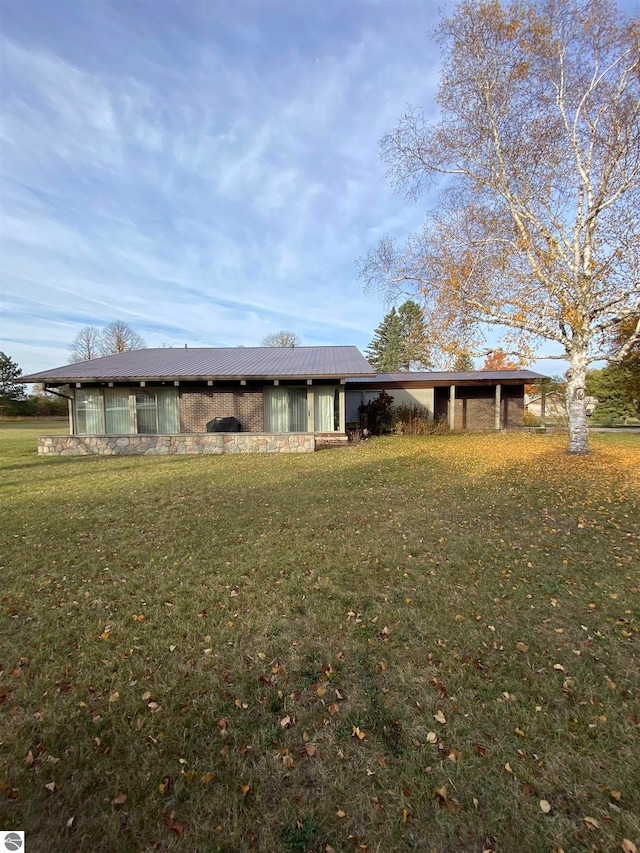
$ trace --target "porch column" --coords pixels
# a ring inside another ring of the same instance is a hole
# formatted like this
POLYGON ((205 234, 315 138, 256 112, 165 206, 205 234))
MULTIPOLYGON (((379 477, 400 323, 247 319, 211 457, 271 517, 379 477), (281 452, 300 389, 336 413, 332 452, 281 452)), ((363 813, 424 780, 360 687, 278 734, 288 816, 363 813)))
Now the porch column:
POLYGON ((448 406, 448 414, 449 428, 452 432, 455 428, 455 385, 451 385, 448 406))
MULTIPOLYGON (((339 433, 346 433, 346 420, 345 397, 345 385, 340 383, 339 390, 339 433)), ((344 383, 344 380, 341 380, 341 383, 344 383)))
POLYGON ((541 392, 540 403, 540 426, 544 428, 545 427, 546 411, 546 392, 547 384, 545 380, 541 380, 540 385, 541 392))
POLYGON ((499 431, 501 428, 501 385, 497 383, 495 390, 495 422, 494 424, 495 430, 499 431))
POLYGON ((74 414, 74 400, 70 398, 68 401, 68 406, 69 428, 69 434, 72 435, 75 433, 74 414))

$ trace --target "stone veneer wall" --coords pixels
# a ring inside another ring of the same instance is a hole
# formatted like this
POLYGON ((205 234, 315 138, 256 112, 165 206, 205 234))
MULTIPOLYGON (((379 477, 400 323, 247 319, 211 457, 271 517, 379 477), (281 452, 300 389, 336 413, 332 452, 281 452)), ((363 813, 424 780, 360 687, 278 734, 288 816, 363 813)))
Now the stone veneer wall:
POLYGON ((47 455, 75 456, 92 454, 103 455, 146 455, 191 454, 260 453, 309 453, 315 451, 315 438, 313 434, 204 433, 187 435, 129 435, 125 436, 89 435, 39 436, 37 453, 47 455))
POLYGON ((263 395, 261 389, 238 389, 231 390, 214 387, 204 390, 182 390, 180 394, 180 428, 182 433, 204 433, 208 422, 217 417, 235 417, 241 422, 243 432, 264 432, 263 395))

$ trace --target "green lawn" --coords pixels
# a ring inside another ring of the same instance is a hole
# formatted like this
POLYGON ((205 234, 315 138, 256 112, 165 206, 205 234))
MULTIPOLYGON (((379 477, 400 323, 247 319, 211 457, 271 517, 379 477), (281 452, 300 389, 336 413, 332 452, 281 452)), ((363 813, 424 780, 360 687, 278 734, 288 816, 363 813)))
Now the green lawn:
POLYGON ((589 458, 567 456, 565 435, 460 435, 377 439, 360 446, 296 456, 45 458, 35 456, 36 428, 4 423, 0 427, 0 523, 2 586, 0 621, 0 829, 26 829, 28 850, 313 853, 392 853, 396 851, 631 851, 640 844, 640 651, 638 625, 640 594, 640 437, 592 435, 589 458))

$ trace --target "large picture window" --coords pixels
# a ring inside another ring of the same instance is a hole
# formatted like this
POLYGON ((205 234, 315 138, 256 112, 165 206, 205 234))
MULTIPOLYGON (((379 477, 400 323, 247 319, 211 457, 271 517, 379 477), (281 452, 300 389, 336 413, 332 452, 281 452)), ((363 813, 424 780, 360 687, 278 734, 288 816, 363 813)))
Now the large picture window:
POLYGON ((265 418, 265 428, 267 432, 308 432, 307 392, 305 388, 269 387, 264 390, 265 418))
POLYGON ((305 432, 309 431, 308 395, 313 394, 313 431, 318 432, 333 432, 339 430, 339 392, 336 386, 318 386, 311 388, 301 388, 277 386, 264 388, 265 428, 266 432, 305 432))
POLYGON ((180 429, 178 390, 174 388, 115 388, 111 389, 77 389, 75 398, 76 428, 78 434, 106 434, 117 435, 141 433, 150 434, 178 434, 180 429))

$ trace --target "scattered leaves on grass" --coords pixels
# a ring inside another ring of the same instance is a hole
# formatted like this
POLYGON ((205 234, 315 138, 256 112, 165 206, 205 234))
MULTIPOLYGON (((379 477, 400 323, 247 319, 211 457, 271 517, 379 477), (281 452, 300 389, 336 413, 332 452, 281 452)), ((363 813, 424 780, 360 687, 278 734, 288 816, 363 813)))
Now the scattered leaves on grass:
POLYGON ((359 728, 358 726, 352 725, 352 736, 355 737, 361 741, 365 739, 366 735, 364 731, 359 728))

